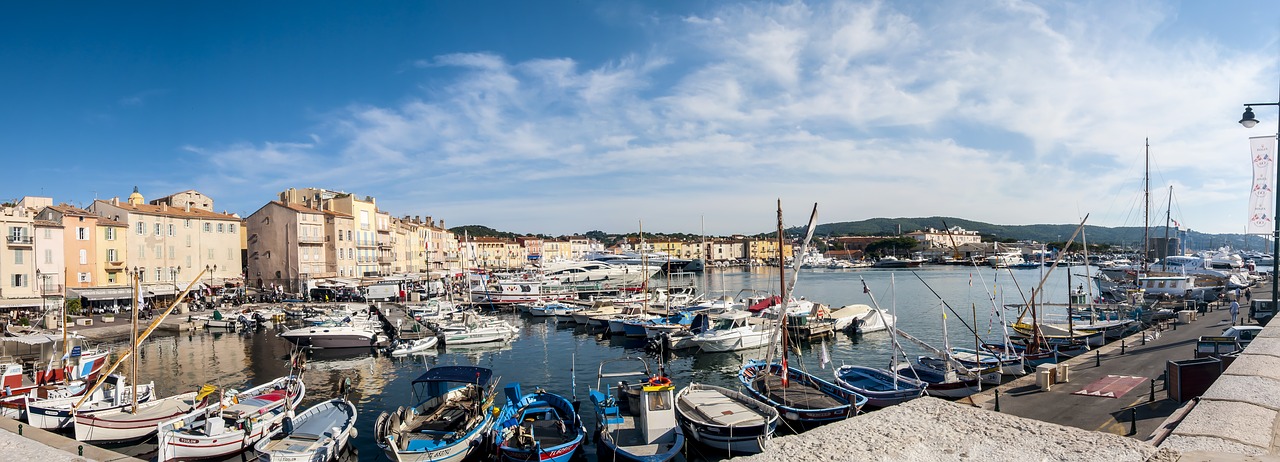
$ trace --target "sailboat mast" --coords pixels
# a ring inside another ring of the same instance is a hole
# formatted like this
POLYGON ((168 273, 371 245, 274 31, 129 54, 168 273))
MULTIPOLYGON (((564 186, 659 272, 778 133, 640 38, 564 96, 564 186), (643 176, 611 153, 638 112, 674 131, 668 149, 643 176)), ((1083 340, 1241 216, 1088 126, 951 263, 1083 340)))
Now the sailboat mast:
POLYGON ((1162 259, 1163 270, 1167 272, 1167 258, 1169 255, 1169 229, 1171 222, 1171 208, 1173 189, 1173 185, 1169 185, 1169 192, 1168 203, 1166 211, 1166 221, 1164 239, 1164 248, 1163 252, 1164 256, 1162 259))
POLYGON ((138 346, 138 314, 139 308, 138 299, 140 294, 139 279, 139 274, 135 271, 133 275, 133 285, 134 293, 132 302, 133 306, 132 313, 132 326, 131 331, 133 359, 131 372, 129 377, 132 384, 132 412, 136 414, 137 410, 138 391, 137 389, 138 379, 138 356, 137 352, 138 346))
POLYGON ((1145 157, 1144 180, 1144 215, 1143 238, 1143 251, 1141 268, 1141 272, 1145 273, 1147 269, 1147 261, 1149 254, 1149 224, 1150 192, 1149 187, 1150 183, 1149 168, 1149 138, 1145 140, 1145 157))
POLYGON ((777 253, 779 261, 780 290, 779 321, 782 351, 781 353, 784 363, 787 356, 787 344, 786 315, 788 298, 785 268, 785 260, 783 256, 784 237, 783 218, 780 199, 777 200, 777 236, 778 246, 777 253))

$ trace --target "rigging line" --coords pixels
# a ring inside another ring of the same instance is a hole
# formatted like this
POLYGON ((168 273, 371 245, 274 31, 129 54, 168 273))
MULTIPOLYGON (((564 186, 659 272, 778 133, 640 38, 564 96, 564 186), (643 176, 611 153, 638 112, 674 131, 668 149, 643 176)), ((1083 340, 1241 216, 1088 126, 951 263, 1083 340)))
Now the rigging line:
POLYGON ((978 335, 976 329, 968 324, 958 312, 957 312, 915 271, 910 272, 919 279, 938 299, 971 333, 976 336, 978 335))

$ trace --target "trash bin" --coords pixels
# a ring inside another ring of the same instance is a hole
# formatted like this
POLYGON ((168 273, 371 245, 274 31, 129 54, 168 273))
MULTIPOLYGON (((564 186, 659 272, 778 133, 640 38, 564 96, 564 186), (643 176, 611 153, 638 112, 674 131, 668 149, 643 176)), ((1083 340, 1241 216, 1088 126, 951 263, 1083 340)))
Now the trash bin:
POLYGON ((1070 369, 1068 363, 1059 363, 1056 368, 1057 376, 1056 383, 1065 383, 1069 382, 1069 373, 1070 369))
POLYGON ((1178 322, 1182 324, 1187 324, 1191 322, 1194 318, 1195 311, 1189 310, 1182 310, 1177 313, 1178 317, 1178 322))
POLYGON ((1183 403, 1203 394, 1222 373, 1222 362, 1217 358, 1209 358, 1175 361, 1168 361, 1166 367, 1166 386, 1168 398, 1179 403, 1183 403))

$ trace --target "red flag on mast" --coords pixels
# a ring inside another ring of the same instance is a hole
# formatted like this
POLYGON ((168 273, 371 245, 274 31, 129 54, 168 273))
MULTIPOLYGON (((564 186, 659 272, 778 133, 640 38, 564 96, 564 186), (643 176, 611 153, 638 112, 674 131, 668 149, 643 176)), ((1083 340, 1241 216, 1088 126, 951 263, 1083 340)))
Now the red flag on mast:
POLYGON ((781 361, 781 382, 783 387, 789 387, 789 377, 788 379, 789 372, 788 367, 787 356, 784 354, 781 361))

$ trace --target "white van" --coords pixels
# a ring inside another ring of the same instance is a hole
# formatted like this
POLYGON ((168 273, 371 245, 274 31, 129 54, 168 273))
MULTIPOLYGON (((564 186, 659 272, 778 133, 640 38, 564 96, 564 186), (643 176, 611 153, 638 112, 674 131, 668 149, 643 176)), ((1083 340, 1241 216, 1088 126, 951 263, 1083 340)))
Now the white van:
POLYGON ((366 301, 390 301, 399 297, 400 292, 400 288, 399 284, 375 284, 364 288, 366 301))

